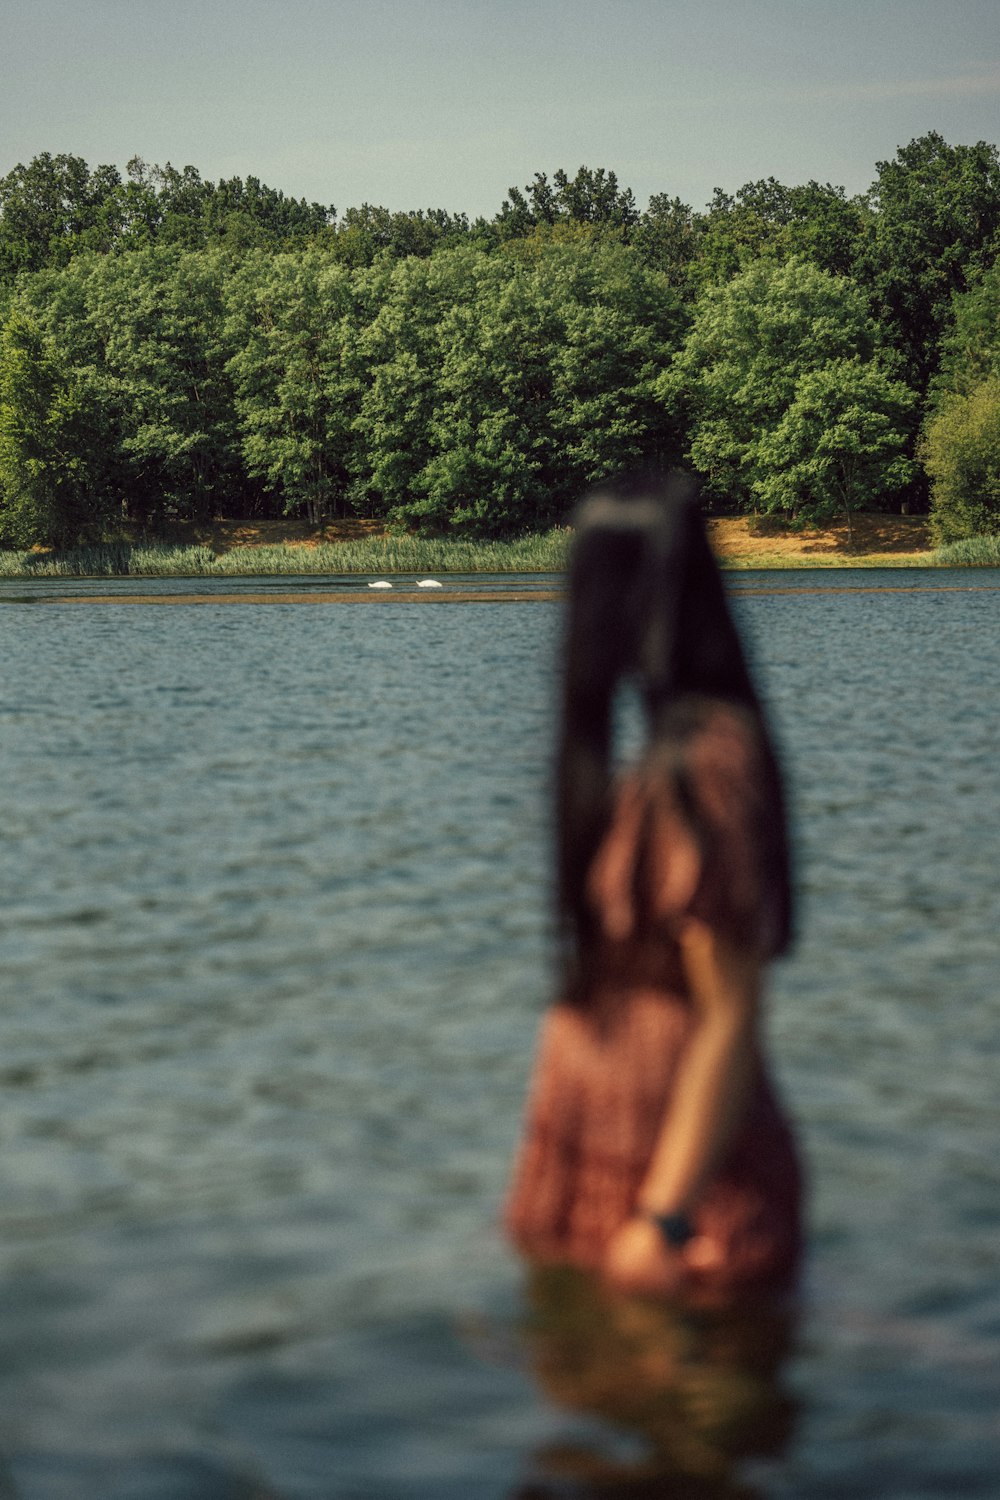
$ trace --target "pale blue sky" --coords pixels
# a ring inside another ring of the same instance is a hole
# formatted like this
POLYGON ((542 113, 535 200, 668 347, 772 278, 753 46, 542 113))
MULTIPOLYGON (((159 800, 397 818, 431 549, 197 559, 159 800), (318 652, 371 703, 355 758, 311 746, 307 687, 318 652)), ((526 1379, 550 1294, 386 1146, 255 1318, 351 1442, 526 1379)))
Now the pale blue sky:
POLYGON ((4 0, 0 0, 0 173, 42 151, 77 153, 91 162, 124 162, 136 152, 152 162, 194 163, 208 177, 253 173, 288 192, 344 207, 367 200, 399 209, 432 205, 492 215, 511 183, 524 184, 536 170, 607 166, 634 189, 642 207, 652 192, 676 194, 700 208, 716 185, 729 189, 771 174, 790 184, 816 178, 860 191, 870 184, 876 163, 914 136, 936 128, 952 143, 1000 139, 1000 0, 466 0, 4 0))

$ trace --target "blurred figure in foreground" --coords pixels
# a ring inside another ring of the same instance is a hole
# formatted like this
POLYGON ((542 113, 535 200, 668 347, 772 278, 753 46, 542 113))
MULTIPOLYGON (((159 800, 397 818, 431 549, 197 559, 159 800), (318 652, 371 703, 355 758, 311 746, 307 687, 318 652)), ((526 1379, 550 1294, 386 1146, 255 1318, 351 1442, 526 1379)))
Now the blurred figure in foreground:
POLYGON ((792 1134, 772 1089, 760 1042, 759 1015, 764 968, 790 942, 791 904, 784 805, 777 760, 689 480, 674 475, 663 483, 637 481, 597 491, 581 508, 571 566, 557 797, 558 897, 566 948, 564 989, 543 1024, 524 1137, 505 1214, 509 1233, 536 1265, 566 1265, 598 1273, 608 1289, 708 1306, 743 1304, 793 1284, 801 1253, 801 1178, 792 1134), (638 690, 646 713, 646 743, 639 762, 614 776, 613 728, 616 694, 628 682, 638 690))

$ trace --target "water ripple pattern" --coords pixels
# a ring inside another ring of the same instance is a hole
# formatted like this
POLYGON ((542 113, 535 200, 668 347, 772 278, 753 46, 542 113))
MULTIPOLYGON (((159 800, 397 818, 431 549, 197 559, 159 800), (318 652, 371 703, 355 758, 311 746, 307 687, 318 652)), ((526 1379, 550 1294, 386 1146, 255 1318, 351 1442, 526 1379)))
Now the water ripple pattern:
MULTIPOLYGON (((494 1230, 540 1009, 550 988, 546 808, 557 604, 307 608, 9 605, 1 611, 0 734, 4 1140, 0 1163, 0 1490, 23 1500, 346 1496, 393 1500, 513 1496, 537 1454, 586 1426, 540 1393, 516 1347, 520 1273, 494 1230)), ((964 587, 987 576, 934 571, 953 590, 875 592, 855 573, 848 593, 810 593, 802 573, 789 593, 738 596, 789 763, 804 902, 801 945, 776 978, 770 1032, 779 1073, 806 1144, 814 1190, 807 1322, 791 1377, 804 1411, 790 1450, 745 1472, 753 1493, 771 1496, 988 1496, 1000 1466, 1000 1166, 1000 1010, 996 982, 998 795, 995 695, 1000 666, 995 593, 964 587)))

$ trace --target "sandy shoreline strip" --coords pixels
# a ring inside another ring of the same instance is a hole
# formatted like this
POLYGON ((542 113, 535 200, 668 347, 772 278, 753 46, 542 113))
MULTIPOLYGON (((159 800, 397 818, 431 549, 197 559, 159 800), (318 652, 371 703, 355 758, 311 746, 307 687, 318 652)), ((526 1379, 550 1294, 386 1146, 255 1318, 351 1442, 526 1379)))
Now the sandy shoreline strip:
POLYGON ((172 594, 64 595, 52 598, 40 598, 31 602, 70 604, 216 604, 247 603, 251 604, 350 603, 382 604, 403 603, 503 603, 554 602, 566 597, 562 591, 493 590, 489 591, 464 590, 451 592, 385 591, 358 592, 309 590, 300 592, 286 591, 172 594))
MULTIPOLYGON (((547 603, 563 601, 566 596, 564 591, 486 591, 463 590, 430 594, 423 592, 294 592, 290 591, 172 594, 135 594, 34 596, 29 599, 15 597, 0 601, 9 603, 131 605, 300 604, 362 603, 373 604, 413 603, 426 604, 455 603, 547 603)), ((756 586, 731 590, 736 595, 765 595, 804 596, 834 594, 957 592, 1000 592, 1000 584, 963 584, 859 585, 756 586)))

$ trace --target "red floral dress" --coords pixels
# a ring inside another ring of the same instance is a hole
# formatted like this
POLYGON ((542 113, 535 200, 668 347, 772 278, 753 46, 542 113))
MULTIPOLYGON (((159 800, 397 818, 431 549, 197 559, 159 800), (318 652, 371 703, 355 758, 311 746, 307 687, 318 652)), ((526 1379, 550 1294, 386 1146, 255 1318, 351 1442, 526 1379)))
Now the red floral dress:
MULTIPOLYGON (((759 870, 760 819, 767 816, 755 731, 743 714, 718 703, 685 747, 686 788, 697 809, 697 843, 671 776, 648 766, 622 781, 608 832, 591 867, 587 890, 601 929, 586 1006, 562 1001, 549 1009, 542 1026, 524 1133, 505 1213, 507 1229, 518 1247, 536 1259, 597 1268, 612 1234, 631 1216, 669 1105, 695 1020, 672 927, 686 916, 697 917, 768 957, 774 947, 775 903, 759 870)), ((758 1049, 750 1098, 722 1161, 690 1212, 695 1231, 712 1239, 722 1262, 709 1272, 690 1272, 692 1282, 707 1281, 717 1290, 786 1284, 793 1278, 801 1252, 801 1177, 794 1141, 758 1049)))

